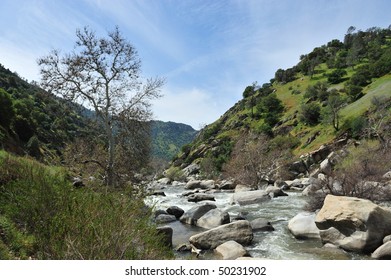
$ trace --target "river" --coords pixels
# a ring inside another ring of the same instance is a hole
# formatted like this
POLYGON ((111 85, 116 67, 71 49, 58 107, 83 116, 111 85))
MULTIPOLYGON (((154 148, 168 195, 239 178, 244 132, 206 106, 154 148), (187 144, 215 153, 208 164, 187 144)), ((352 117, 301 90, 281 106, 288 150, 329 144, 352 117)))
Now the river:
MULTIPOLYGON (((300 192, 287 192, 288 196, 278 197, 265 202, 245 206, 233 205, 230 203, 233 192, 214 192, 216 206, 221 209, 229 213, 231 218, 241 215, 250 221, 260 217, 270 221, 275 230, 266 232, 255 232, 253 243, 249 246, 245 247, 252 257, 279 260, 290 260, 288 259, 307 260, 338 259, 369 259, 369 256, 349 253, 336 249, 328 249, 322 248, 323 245, 320 240, 300 240, 295 238, 288 229, 288 224, 289 220, 299 213, 302 212, 307 200, 307 196, 302 196, 300 192)), ((177 206, 186 211, 196 205, 194 202, 188 202, 186 198, 181 195, 184 191, 184 186, 179 186, 165 185, 163 189, 166 196, 149 196, 145 201, 147 205, 164 210, 171 206, 177 206)), ((166 224, 173 228, 173 248, 188 242, 189 237, 204 230, 206 230, 195 226, 190 226, 178 221, 166 224)), ((177 259, 187 259, 193 257, 188 254, 182 253, 176 253, 177 259)), ((216 257, 212 252, 207 252, 200 258, 207 259, 212 259, 216 257)))

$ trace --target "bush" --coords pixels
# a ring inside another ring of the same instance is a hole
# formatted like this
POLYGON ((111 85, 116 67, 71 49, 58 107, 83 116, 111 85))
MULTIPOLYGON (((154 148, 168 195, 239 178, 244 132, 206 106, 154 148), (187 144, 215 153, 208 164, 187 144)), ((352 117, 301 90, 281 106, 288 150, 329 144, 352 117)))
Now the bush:
POLYGON ((365 117, 361 116, 359 116, 352 119, 347 120, 345 123, 343 128, 349 130, 353 138, 358 139, 362 137, 365 129, 367 125, 367 121, 365 117))
POLYGON ((320 122, 321 110, 319 104, 314 102, 309 103, 301 105, 301 110, 299 118, 302 122, 308 125, 315 125, 319 123, 320 122))
POLYGON ((342 69, 337 69, 335 70, 329 74, 328 75, 328 82, 332 84, 337 84, 343 81, 344 81, 344 76, 348 74, 347 73, 346 70, 342 69))

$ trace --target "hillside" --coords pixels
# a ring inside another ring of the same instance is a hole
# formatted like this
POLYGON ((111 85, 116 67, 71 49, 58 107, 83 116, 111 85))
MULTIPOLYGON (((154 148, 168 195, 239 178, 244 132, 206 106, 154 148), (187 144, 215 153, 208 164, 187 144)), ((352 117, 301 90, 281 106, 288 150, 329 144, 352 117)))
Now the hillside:
POLYGON ((191 126, 184 124, 172 122, 155 121, 151 121, 152 148, 152 157, 162 159, 167 161, 171 160, 174 156, 180 152, 181 147, 193 141, 197 133, 191 126))
POLYGON ((29 83, 21 78, 16 74, 5 68, 0 63, 0 106, 1 110, 0 119, 0 148, 7 150, 20 155, 26 154, 42 160, 51 161, 56 161, 61 153, 66 143, 70 142, 77 137, 81 137, 91 133, 90 124, 88 119, 82 116, 83 108, 70 102, 68 102, 44 91, 38 85, 29 83))
POLYGON ((272 171, 283 162, 293 162, 300 157, 325 145, 331 145, 340 139, 348 140, 373 139, 389 142, 391 122, 390 112, 391 82, 391 29, 371 28, 366 31, 357 31, 351 26, 342 42, 336 39, 316 48, 310 53, 301 56, 298 64, 288 69, 278 69, 270 82, 259 85, 255 82, 244 89, 243 98, 217 120, 202 130, 196 140, 173 160, 173 167, 182 169, 191 164, 198 164, 201 175, 208 177, 223 173, 229 177, 238 177, 234 170, 240 165, 247 165, 247 171, 255 167, 253 184, 265 177, 266 169, 272 171), (265 160, 254 160, 255 155, 265 160))
MULTIPOLYGON (((65 148, 68 144, 78 139, 88 137, 92 139, 96 133, 95 124, 95 113, 85 108, 64 100, 44 91, 36 84, 29 83, 0 64, 0 148, 21 155, 27 154, 48 163, 60 162, 65 148)), ((179 152, 181 147, 193 140, 197 132, 191 126, 171 122, 151 121, 149 128, 151 138, 151 147, 146 148, 151 151, 151 157, 159 160, 168 161, 179 152)), ((144 142, 148 145, 149 141, 144 142)))

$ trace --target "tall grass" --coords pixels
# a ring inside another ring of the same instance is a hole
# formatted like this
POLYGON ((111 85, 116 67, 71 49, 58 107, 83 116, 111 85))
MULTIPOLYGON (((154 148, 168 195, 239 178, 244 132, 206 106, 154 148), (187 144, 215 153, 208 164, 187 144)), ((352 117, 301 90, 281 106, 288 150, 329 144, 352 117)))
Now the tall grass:
POLYGON ((14 157, 0 152, 0 258, 66 259, 163 259, 173 257, 170 249, 162 245, 161 237, 157 233, 156 229, 150 222, 150 211, 143 205, 142 196, 135 197, 130 190, 107 192, 94 191, 90 189, 74 189, 67 178, 67 174, 61 169, 48 167, 29 159, 14 157), (8 236, 13 238, 6 238, 4 232, 9 232, 8 236))

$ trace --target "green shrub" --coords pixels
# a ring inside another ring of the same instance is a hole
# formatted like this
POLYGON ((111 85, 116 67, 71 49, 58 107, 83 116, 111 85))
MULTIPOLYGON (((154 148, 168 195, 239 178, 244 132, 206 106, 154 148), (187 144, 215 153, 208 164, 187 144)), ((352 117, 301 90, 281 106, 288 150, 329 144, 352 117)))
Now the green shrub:
POLYGON ((301 107, 301 111, 299 116, 299 120, 308 125, 315 125, 319 123, 320 122, 321 110, 319 104, 314 102, 310 102, 312 103, 303 104, 301 107))

